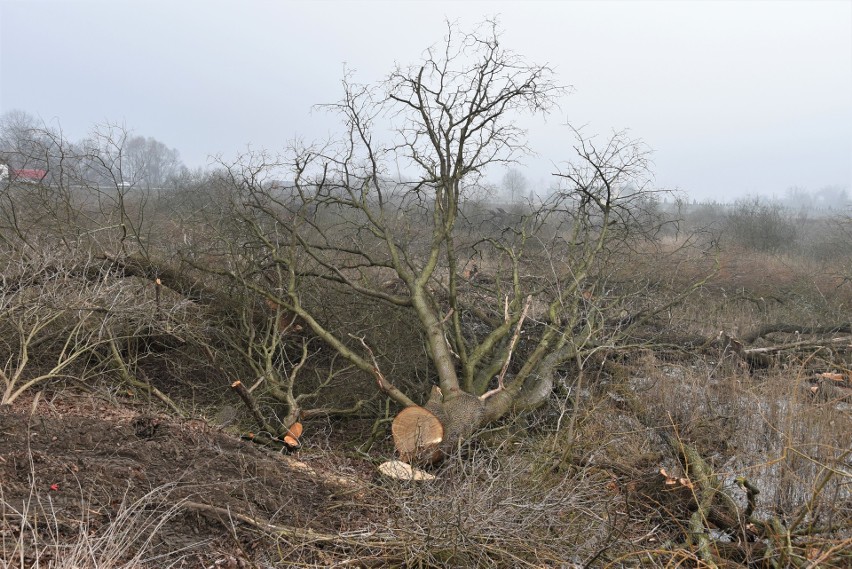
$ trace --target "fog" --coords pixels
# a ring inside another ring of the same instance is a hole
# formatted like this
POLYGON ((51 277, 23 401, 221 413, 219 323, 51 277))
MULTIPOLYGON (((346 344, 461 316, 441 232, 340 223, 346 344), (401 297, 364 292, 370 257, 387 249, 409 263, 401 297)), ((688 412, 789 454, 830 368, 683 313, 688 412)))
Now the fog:
MULTIPOLYGON (((331 116, 312 110, 313 104, 337 101, 345 64, 362 83, 380 81, 396 63, 415 63, 425 48, 443 40, 447 19, 469 28, 487 16, 497 16, 503 29, 503 44, 537 63, 549 63, 572 92, 549 118, 522 119, 535 154, 518 166, 534 187, 552 184, 551 173, 570 156, 571 135, 564 123, 581 126, 586 135, 626 129, 653 148, 657 185, 687 192, 691 198, 730 200, 749 194, 784 195, 791 186, 808 190, 852 186, 852 2, 409 2, 143 2, 133 1, 0 2, 0 114, 18 108, 78 139, 97 123, 114 122, 178 149, 189 167, 207 166, 212 156, 232 157, 247 147, 281 149, 292 139, 321 140, 332 136, 337 126, 331 116)), ((505 172, 495 171, 491 176, 498 185, 505 172)))

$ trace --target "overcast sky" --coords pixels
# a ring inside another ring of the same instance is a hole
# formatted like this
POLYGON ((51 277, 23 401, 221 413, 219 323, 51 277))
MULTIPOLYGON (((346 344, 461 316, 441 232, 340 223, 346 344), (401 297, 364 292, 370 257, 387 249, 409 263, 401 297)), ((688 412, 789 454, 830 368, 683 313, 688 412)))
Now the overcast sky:
POLYGON ((103 0, 81 1, 0 0, 0 113, 19 108, 63 129, 70 139, 82 138, 94 124, 112 120, 178 149, 189 166, 207 165, 209 155, 232 157, 248 146, 278 150, 297 135, 308 140, 326 139, 335 127, 329 116, 311 111, 312 104, 337 101, 344 62, 362 83, 381 80, 396 63, 416 63, 425 48, 442 40, 447 18, 469 28, 487 16, 498 15, 504 31, 502 44, 536 63, 549 63, 574 91, 548 121, 528 120, 529 140, 538 157, 526 160, 526 176, 534 183, 549 184, 553 166, 567 158, 571 136, 563 124, 584 125, 587 135, 626 128, 653 147, 657 184, 689 192, 694 198, 729 198, 754 193, 782 195, 792 185, 814 190, 830 185, 852 186, 852 1, 673 2, 413 2, 157 1, 103 0))

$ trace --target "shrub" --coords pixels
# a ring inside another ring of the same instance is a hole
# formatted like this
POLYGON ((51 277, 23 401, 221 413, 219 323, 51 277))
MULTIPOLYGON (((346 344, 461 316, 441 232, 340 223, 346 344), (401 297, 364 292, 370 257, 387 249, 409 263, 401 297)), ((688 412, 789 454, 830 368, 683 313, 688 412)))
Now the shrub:
POLYGON ((780 203, 762 200, 759 196, 736 201, 733 208, 726 216, 724 223, 725 231, 734 245, 749 249, 767 252, 778 252, 790 250, 796 243, 800 235, 800 231, 789 212, 780 203))

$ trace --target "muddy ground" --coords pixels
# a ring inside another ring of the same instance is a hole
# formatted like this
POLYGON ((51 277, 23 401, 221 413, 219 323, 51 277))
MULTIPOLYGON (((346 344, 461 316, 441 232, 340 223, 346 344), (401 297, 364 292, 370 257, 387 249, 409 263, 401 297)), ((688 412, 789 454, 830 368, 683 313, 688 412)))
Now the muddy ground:
MULTIPOLYGON (((152 542, 142 560, 154 561, 163 554, 162 565, 240 567, 259 547, 258 557, 279 556, 278 562, 288 555, 268 532, 226 516, 224 510, 265 522, 332 533, 364 527, 375 512, 357 504, 368 503, 370 471, 339 473, 353 468, 330 462, 327 456, 315 461, 273 452, 199 420, 179 421, 89 396, 65 396, 52 398, 42 397, 33 405, 33 399, 0 409, 0 513, 2 517, 2 552, 19 556, 22 519, 27 518, 27 541, 37 526, 43 546, 26 550, 28 564, 38 560, 42 568, 63 550, 47 546, 57 542, 73 544, 81 531, 95 537, 117 529, 115 524, 135 501, 143 500, 134 519, 125 523, 139 544, 152 535, 152 542), (217 512, 199 510, 194 504, 211 505, 221 509, 217 512), (162 528, 154 529, 162 519, 168 519, 162 528)), ((128 556, 139 547, 128 548, 128 556)))

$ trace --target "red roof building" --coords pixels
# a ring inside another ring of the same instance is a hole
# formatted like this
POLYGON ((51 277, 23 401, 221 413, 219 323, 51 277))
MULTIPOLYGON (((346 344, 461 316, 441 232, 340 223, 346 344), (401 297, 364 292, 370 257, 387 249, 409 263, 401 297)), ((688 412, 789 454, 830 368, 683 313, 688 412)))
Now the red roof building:
POLYGON ((13 170, 12 172, 14 177, 22 181, 27 181, 38 182, 42 180, 46 177, 47 173, 45 170, 35 169, 22 169, 18 170, 13 170))

